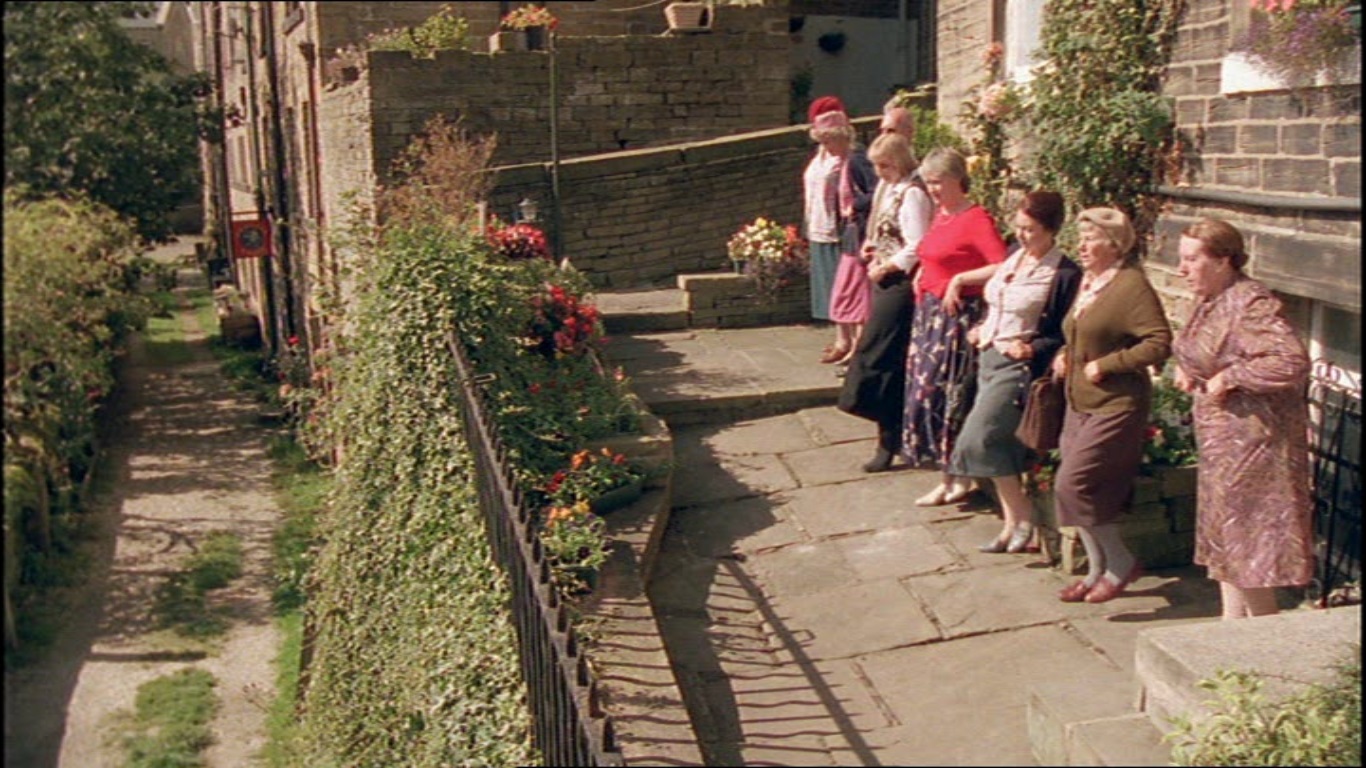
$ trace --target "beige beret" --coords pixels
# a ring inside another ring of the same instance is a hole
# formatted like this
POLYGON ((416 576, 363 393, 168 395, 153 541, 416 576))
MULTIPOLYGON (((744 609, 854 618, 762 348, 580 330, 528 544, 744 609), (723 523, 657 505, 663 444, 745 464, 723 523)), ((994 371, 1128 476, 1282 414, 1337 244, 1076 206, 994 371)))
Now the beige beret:
POLYGON ((1087 222, 1101 229, 1116 245, 1121 257, 1126 256, 1134 246, 1136 238, 1134 230, 1127 216, 1117 209, 1104 207, 1084 209, 1077 217, 1078 223, 1087 222))

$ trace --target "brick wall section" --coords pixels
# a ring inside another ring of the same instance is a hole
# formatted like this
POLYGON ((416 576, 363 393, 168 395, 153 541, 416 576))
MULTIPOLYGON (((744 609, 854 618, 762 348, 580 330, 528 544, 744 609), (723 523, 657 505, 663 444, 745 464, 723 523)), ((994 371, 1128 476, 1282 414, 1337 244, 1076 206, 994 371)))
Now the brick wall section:
MULTIPOLYGON (((1221 0, 1190 0, 1164 82, 1164 93, 1173 98, 1178 130, 1188 145, 1183 184, 1199 190, 1253 193, 1308 200, 1342 198, 1360 200, 1360 97, 1331 99, 1323 90, 1296 96, 1282 90, 1224 96, 1219 93, 1221 63, 1230 46, 1229 11, 1221 0)), ((1360 212, 1313 211, 1294 206, 1248 205, 1176 198, 1157 224, 1149 271, 1164 292, 1174 320, 1187 318, 1190 298, 1182 282, 1174 278, 1180 229, 1205 215, 1227 219, 1244 233, 1250 248, 1249 272, 1276 290, 1360 311, 1360 212)))
MULTIPOLYGON (((668 37, 561 38, 558 54, 559 86, 559 151, 562 158, 708 138, 788 124, 787 35, 737 32, 668 37)), ((543 52, 502 52, 494 54, 446 51, 427 61, 396 52, 371 52, 367 64, 375 111, 375 159, 381 176, 431 116, 438 114, 462 118, 467 129, 477 133, 498 133, 497 165, 549 160, 549 55, 543 52)))

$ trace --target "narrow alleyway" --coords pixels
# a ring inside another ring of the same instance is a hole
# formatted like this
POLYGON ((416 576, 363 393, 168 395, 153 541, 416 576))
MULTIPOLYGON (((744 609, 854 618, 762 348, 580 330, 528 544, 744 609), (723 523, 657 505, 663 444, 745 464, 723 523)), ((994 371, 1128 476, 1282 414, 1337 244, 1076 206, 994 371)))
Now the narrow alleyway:
MULTIPOLYGON (((107 743, 111 715, 132 709, 138 685, 191 665, 214 674, 220 707, 212 728, 216 743, 206 752, 207 765, 224 768, 250 765, 266 742, 266 713, 274 697, 275 665, 281 638, 270 611, 270 545, 278 513, 270 484, 269 429, 257 424, 258 408, 247 395, 234 390, 208 349, 208 333, 186 306, 178 314, 191 354, 185 362, 172 362, 138 338, 124 364, 122 382, 102 444, 103 454, 88 515, 90 579, 65 597, 67 608, 60 632, 44 661, 5 676, 5 767, 10 768, 90 768, 123 764, 119 745, 107 743), (210 605, 223 607, 232 620, 229 631, 210 645, 187 643, 154 626, 152 609, 157 589, 211 533, 223 531, 239 536, 243 552, 243 576, 209 595, 210 605)), ((193 239, 184 239, 149 254, 156 260, 178 265, 179 293, 204 284, 204 274, 192 265, 193 239)))

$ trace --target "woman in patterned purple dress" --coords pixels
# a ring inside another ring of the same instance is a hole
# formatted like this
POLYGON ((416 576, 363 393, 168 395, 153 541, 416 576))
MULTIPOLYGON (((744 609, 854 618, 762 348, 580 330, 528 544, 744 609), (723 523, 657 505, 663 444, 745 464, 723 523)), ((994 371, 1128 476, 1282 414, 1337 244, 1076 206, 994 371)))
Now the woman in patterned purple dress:
POLYGON ((1174 344, 1177 386, 1193 395, 1196 434, 1199 448, 1198 501, 1195 562, 1207 567, 1209 576, 1220 583, 1224 620, 1277 613, 1276 586, 1302 586, 1312 579, 1313 562, 1306 392, 1310 365, 1304 347, 1283 315, 1281 302, 1266 288, 1242 273, 1246 257, 1242 235, 1225 221, 1207 218, 1184 229, 1179 242, 1180 272, 1197 298, 1197 304, 1174 344))

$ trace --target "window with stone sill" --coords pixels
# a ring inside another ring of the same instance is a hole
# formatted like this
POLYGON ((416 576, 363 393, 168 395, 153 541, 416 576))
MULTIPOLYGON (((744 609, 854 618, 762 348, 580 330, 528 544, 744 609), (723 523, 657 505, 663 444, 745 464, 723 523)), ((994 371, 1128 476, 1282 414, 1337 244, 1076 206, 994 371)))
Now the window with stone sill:
MULTIPOLYGON (((1246 36, 1251 22, 1252 9, 1246 0, 1233 0, 1230 5, 1228 45, 1230 49, 1221 60, 1220 95, 1226 95, 1285 90, 1289 88, 1288 84, 1263 69, 1256 60, 1245 52, 1231 49, 1246 36)), ((1361 57, 1360 30, 1358 26, 1358 42, 1355 49, 1344 53, 1346 75, 1335 82, 1329 82, 1322 76, 1315 86, 1361 84, 1361 57)), ((1347 6, 1360 19, 1360 2, 1347 6)))

